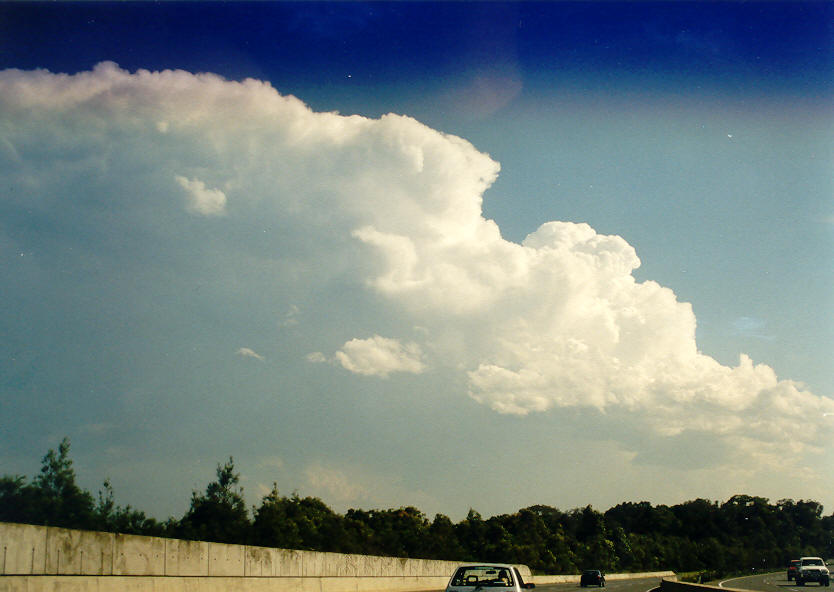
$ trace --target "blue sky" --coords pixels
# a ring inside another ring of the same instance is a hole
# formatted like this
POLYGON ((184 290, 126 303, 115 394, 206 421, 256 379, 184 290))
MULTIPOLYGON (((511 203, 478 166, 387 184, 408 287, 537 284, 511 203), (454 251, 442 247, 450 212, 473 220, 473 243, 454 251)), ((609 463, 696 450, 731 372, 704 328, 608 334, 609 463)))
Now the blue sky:
POLYGON ((411 506, 461 519, 471 506, 487 516, 541 502, 565 509, 592 504, 602 510, 622 501, 665 503, 746 493, 776 498, 816 499, 832 510, 831 446, 834 404, 832 286, 832 109, 834 38, 830 3, 163 3, 0 3, 0 303, 0 463, 4 473, 33 474, 44 451, 70 435, 79 476, 91 491, 109 476, 119 500, 161 518, 184 513, 192 489, 202 489, 218 463, 233 454, 252 505, 277 481, 280 491, 316 495, 336 509, 411 506), (517 480, 485 473, 497 458, 516 470, 517 480))

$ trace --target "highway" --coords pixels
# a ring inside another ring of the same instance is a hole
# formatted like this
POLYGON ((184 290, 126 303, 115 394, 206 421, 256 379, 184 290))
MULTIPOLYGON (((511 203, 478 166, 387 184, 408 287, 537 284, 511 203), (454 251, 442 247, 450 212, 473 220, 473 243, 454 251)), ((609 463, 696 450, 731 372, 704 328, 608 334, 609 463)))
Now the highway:
POLYGON ((562 584, 549 584, 537 585, 535 591, 574 592, 582 591, 585 592, 592 592, 598 590, 601 592, 646 592, 660 586, 660 582, 661 578, 651 578, 647 579, 615 580, 607 580, 605 588, 589 587, 581 588, 578 583, 562 584))
POLYGON ((809 583, 804 586, 798 586, 792 581, 787 580, 785 570, 782 571, 730 579, 717 583, 720 587, 737 589, 750 590, 761 592, 809 592, 821 585, 814 583, 809 583))

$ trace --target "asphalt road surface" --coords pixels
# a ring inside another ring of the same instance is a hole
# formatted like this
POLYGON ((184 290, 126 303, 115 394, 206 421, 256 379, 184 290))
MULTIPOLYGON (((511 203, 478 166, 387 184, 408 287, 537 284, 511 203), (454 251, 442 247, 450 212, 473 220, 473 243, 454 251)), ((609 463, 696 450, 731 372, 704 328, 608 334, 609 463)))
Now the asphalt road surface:
POLYGON ((832 589, 823 587, 816 583, 807 583, 803 586, 797 586, 794 581, 790 581, 786 579, 786 570, 770 573, 731 579, 723 581, 718 584, 720 587, 749 590, 761 592, 810 592, 816 588, 821 586, 826 591, 832 589))
POLYGON ((646 592, 660 586, 661 578, 650 578, 646 579, 616 580, 606 580, 606 585, 603 589, 591 586, 583 588, 577 583, 567 584, 546 584, 536 586, 535 592, 547 590, 557 592, 576 592, 580 591, 587 592, 592 592, 598 590, 601 592, 646 592))

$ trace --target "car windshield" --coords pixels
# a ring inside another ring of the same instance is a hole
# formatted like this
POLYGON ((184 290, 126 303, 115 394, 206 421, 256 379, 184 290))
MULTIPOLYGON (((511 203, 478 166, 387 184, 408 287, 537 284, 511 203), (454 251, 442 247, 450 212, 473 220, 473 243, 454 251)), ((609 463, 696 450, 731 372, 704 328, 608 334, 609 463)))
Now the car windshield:
POLYGON ((803 565, 823 565, 823 563, 821 559, 807 559, 802 561, 803 565))
POLYGON ((499 587, 508 587, 513 585, 513 579, 509 568, 491 566, 466 566, 458 569, 453 578, 451 586, 499 587))

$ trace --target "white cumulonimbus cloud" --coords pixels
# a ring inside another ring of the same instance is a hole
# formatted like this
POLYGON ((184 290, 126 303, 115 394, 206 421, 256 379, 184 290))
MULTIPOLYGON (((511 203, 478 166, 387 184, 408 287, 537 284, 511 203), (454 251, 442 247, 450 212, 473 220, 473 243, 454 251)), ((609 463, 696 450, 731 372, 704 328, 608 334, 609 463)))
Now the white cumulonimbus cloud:
POLYGON ((92 71, 71 75, 9 70, 0 73, 0 113, 3 123, 0 169, 19 206, 60 209, 75 197, 52 189, 82 184, 110 186, 124 216, 147 222, 149 211, 171 219, 170 227, 155 227, 154 232, 176 236, 206 223, 214 226, 200 235, 222 241, 224 223, 230 236, 244 240, 250 260, 284 265, 274 281, 325 284, 329 276, 359 278, 365 288, 368 310, 383 304, 421 331, 418 339, 403 341, 388 327, 366 326, 360 332, 328 345, 333 357, 318 353, 307 356, 312 363, 332 359, 351 373, 383 377, 402 372, 418 374, 440 365, 463 373, 470 397, 499 412, 521 415, 561 408, 587 408, 626 416, 660 438, 699 434, 721 439, 729 450, 765 462, 821 447, 831 433, 834 401, 816 395, 742 355, 737 366, 724 366, 696 349, 696 320, 690 305, 656 282, 636 282, 632 272, 641 264, 634 249, 621 237, 601 235, 585 223, 546 222, 519 244, 503 239, 496 223, 483 217, 482 197, 499 173, 499 165, 465 140, 433 130, 406 116, 386 115, 377 120, 314 111, 258 80, 228 81, 214 75, 172 71, 131 73, 105 62, 92 71), (258 253, 267 226, 280 228, 280 248, 258 253), (182 211, 203 216, 178 219, 182 211))

